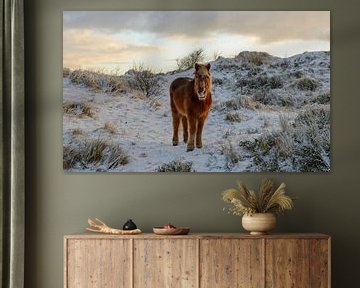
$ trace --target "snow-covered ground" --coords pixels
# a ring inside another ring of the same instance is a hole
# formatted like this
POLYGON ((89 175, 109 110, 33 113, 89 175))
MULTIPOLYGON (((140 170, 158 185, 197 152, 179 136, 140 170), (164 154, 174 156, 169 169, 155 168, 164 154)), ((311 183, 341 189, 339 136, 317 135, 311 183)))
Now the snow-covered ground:
MULTIPOLYGON (((119 146, 128 155, 127 164, 115 166, 99 161, 85 163, 80 159, 75 159, 70 166, 64 164, 64 168, 68 171, 85 172, 89 171, 124 172, 156 172, 162 165, 175 161, 191 165, 191 171, 202 172, 226 172, 261 171, 261 167, 254 160, 254 151, 249 150, 249 144, 266 135, 286 130, 286 125, 292 125, 299 113, 313 107, 323 106, 330 107, 330 101, 317 101, 321 96, 330 97, 330 52, 308 52, 284 59, 270 56, 262 64, 249 63, 240 57, 230 58, 220 58, 210 63, 213 80, 213 107, 206 122, 203 133, 203 148, 186 153, 186 144, 182 142, 177 146, 172 146, 172 121, 168 91, 170 83, 177 77, 185 76, 192 77, 193 70, 158 74, 160 86, 158 93, 148 98, 140 91, 130 88, 120 92, 106 92, 106 89, 93 89, 81 84, 73 83, 68 76, 63 79, 63 101, 64 105, 63 128, 64 157, 69 157, 65 151, 78 148, 86 141, 99 140, 119 146), (82 105, 87 107, 92 113, 81 113, 82 105), (70 103, 76 103, 71 111, 65 108, 70 103), (313 79, 313 82, 300 82, 304 79, 313 79), (235 121, 230 120, 235 115, 235 121)), ((298 166, 280 165, 279 171, 298 171, 298 166)), ((182 131, 178 134, 182 141, 182 131)))

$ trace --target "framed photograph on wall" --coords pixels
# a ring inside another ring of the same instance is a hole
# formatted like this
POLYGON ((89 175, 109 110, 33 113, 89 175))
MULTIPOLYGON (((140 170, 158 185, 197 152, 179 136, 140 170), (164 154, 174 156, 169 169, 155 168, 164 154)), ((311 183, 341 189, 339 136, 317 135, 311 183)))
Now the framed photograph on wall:
POLYGON ((330 151, 330 11, 63 11, 63 169, 68 172, 329 172, 331 167, 330 151))

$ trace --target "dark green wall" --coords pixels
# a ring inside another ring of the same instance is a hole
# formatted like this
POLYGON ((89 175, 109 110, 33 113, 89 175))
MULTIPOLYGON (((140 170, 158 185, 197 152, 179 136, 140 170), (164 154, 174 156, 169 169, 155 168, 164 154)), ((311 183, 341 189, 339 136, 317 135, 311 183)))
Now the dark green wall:
POLYGON ((360 122, 359 68, 360 36, 359 5, 354 1, 270 1, 266 0, 234 1, 153 1, 37 0, 27 0, 25 5, 26 59, 26 199, 26 287, 41 288, 63 288, 63 234, 83 231, 88 216, 98 217, 115 226, 119 226, 130 216, 144 231, 149 231, 152 226, 170 222, 180 225, 190 225, 196 232, 240 232, 240 218, 223 213, 223 204, 220 198, 220 192, 234 185, 236 179, 241 178, 254 187, 265 175, 273 178, 278 184, 282 181, 286 182, 290 195, 297 195, 296 209, 280 219, 278 232, 323 232, 333 236, 333 287, 359 287, 360 231, 359 214, 360 192, 359 170, 360 122), (125 10, 331 10, 332 40, 331 50, 332 74, 332 172, 327 174, 193 174, 189 175, 129 174, 64 174, 62 167, 62 10, 111 10, 125 10))

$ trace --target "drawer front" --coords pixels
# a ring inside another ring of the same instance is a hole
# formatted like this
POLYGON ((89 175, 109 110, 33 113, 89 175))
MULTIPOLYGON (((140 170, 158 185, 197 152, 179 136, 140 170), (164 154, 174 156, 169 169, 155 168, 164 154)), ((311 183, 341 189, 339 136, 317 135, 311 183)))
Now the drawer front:
POLYGON ((208 287, 217 288, 234 288, 238 287, 255 288, 263 287, 264 281, 263 242, 259 239, 205 239, 200 241, 200 287, 206 288, 208 287))
POLYGON ((131 287, 131 245, 130 240, 120 240, 70 239, 67 240, 66 257, 67 261, 66 265, 65 286, 67 288, 127 288, 131 287))
POLYGON ((198 259, 197 246, 198 240, 190 239, 173 239, 156 239, 134 240, 134 288, 185 288, 197 288, 198 271, 197 267, 198 259))

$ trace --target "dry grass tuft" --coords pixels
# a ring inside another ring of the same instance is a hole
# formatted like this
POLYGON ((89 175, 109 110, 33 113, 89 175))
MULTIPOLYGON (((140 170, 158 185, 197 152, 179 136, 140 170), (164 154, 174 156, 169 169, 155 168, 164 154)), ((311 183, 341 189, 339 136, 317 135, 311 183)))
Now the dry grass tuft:
POLYGON ((116 129, 115 125, 110 122, 107 122, 105 123, 103 128, 107 131, 112 134, 116 134, 117 133, 117 129, 116 129))
POLYGON ((91 89, 98 91, 102 91, 114 93, 125 93, 128 89, 128 85, 124 77, 113 75, 105 74, 100 71, 98 72, 86 70, 78 69, 77 70, 71 71, 69 75, 70 80, 74 83, 80 85, 85 86, 91 89))
POLYGON ((91 105, 85 102, 67 102, 63 103, 63 112, 69 114, 71 114, 82 117, 83 116, 93 117, 95 116, 95 112, 91 105))
POLYGON ((178 160, 174 160, 168 163, 165 163, 159 166, 156 170, 156 172, 195 172, 195 171, 192 167, 192 162, 186 161, 180 159, 178 160))
POLYGON ((134 93, 136 94, 131 94, 130 96, 132 99, 137 100, 146 101, 147 99, 145 95, 141 93, 134 93))
POLYGON ((247 96, 242 96, 221 102, 214 107, 219 111, 226 111, 233 110, 248 109, 253 110, 262 108, 262 104, 258 102, 253 100, 251 97, 247 96))
POLYGON ((65 78, 69 76, 71 72, 72 71, 68 68, 64 67, 63 70, 63 78, 65 78))
POLYGON ((155 109, 156 110, 161 107, 162 104, 161 103, 159 99, 150 99, 149 98, 148 103, 150 106, 150 107, 155 109))
POLYGON ((225 116, 225 120, 231 122, 241 122, 242 120, 242 118, 239 112, 232 113, 228 112, 225 116))
POLYGON ((63 168, 67 170, 75 167, 79 166, 84 169, 91 169, 96 171, 96 169, 102 166, 105 170, 109 170, 117 167, 122 165, 126 165, 129 161, 129 157, 127 153, 117 144, 108 142, 100 139, 89 139, 85 141, 77 143, 77 145, 73 144, 67 145, 63 147, 63 168))
POLYGON ((86 134, 85 131, 79 128, 76 128, 71 130, 72 135, 84 135, 86 134))

